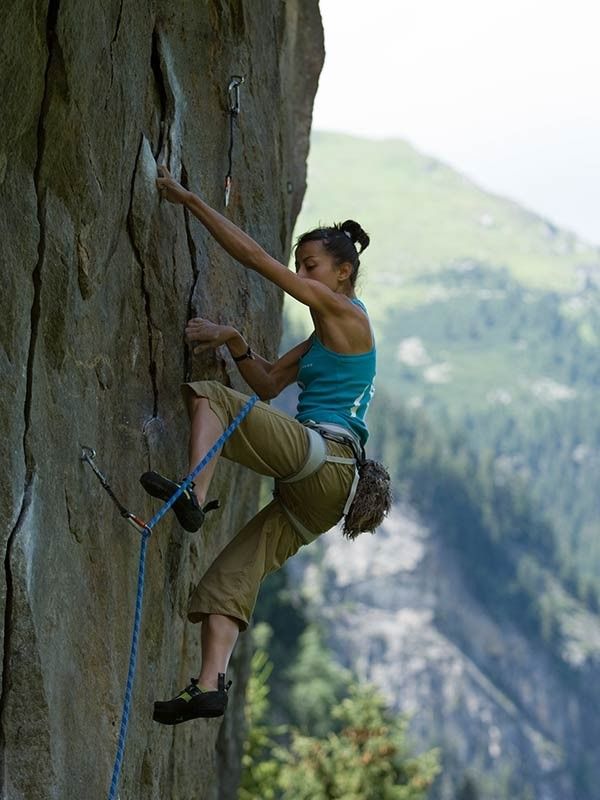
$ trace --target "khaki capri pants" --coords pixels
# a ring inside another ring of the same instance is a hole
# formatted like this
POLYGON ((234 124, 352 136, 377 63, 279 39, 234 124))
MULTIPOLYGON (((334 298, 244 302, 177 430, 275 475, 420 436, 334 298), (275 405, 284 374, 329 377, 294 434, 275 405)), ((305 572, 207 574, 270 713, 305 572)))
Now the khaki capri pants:
MULTIPOLYGON (((195 624, 211 613, 226 615, 237 620, 242 631, 246 629, 255 604, 261 582, 268 574, 276 570, 305 543, 292 526, 282 506, 282 501, 307 529, 319 535, 339 522, 354 476, 354 465, 326 462, 318 471, 298 482, 279 485, 279 494, 240 530, 215 560, 192 593, 187 618, 195 624)), ((263 475, 278 479, 290 477, 302 468, 308 457, 308 432, 300 422, 262 402, 257 402, 223 447, 221 456, 263 475)), ((207 398, 211 409, 226 429, 250 398, 213 380, 184 384, 183 390, 207 398)), ((353 453, 349 446, 326 441, 329 455, 352 457, 353 453)))

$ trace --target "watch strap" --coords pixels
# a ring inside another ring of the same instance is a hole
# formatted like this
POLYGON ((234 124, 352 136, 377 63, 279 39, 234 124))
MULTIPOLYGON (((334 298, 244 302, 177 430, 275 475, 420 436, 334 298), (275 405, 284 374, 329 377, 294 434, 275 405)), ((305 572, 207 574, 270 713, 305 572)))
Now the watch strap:
POLYGON ((252 350, 250 346, 248 346, 248 348, 246 352, 238 357, 232 356, 234 362, 238 363, 246 359, 250 359, 254 358, 252 350))

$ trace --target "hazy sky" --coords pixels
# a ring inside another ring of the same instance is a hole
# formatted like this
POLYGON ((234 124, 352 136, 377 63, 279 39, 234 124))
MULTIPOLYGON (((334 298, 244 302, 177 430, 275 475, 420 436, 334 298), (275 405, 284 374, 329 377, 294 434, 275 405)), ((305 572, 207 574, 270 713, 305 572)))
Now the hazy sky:
POLYGON ((327 55, 314 108, 314 127, 372 137, 406 138, 418 149, 459 169, 485 188, 513 199, 600 245, 600 0, 320 0, 327 55))

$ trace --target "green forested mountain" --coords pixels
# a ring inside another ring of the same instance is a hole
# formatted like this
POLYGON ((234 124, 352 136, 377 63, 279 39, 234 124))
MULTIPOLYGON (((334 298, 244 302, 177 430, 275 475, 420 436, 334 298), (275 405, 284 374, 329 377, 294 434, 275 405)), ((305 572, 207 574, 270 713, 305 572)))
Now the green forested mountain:
POLYGON ((375 536, 363 535, 354 543, 342 539, 339 529, 326 534, 266 581, 257 610, 257 619, 268 622, 274 633, 269 649, 278 676, 272 686, 276 722, 291 719, 299 730, 326 737, 336 730, 335 705, 346 692, 351 673, 383 689, 392 713, 410 716, 411 753, 439 752, 441 772, 427 796, 431 800, 454 800, 462 796, 478 800, 595 800, 598 775, 594 746, 600 732, 596 711, 600 697, 594 676, 600 662, 600 597, 593 585, 565 576, 564 559, 555 530, 543 517, 519 475, 507 475, 489 452, 475 453, 466 435, 442 426, 435 429, 422 409, 408 409, 380 391, 371 412, 369 453, 388 464, 394 483, 396 507, 375 536))
MULTIPOLYGON (((378 385, 397 402, 411 408, 420 408, 433 424, 464 432, 475 451, 487 453, 499 470, 518 480, 557 536, 563 574, 584 584, 600 575, 600 520, 595 479, 600 463, 600 419, 596 401, 600 380, 600 251, 509 200, 488 194, 450 168, 419 153, 402 141, 370 141, 334 134, 315 133, 311 145, 307 196, 297 227, 298 233, 317 224, 356 218, 371 235, 372 243, 364 258, 360 291, 377 326, 379 361, 378 385)), ((293 306, 286 311, 293 327, 303 323, 302 311, 293 306)))
MULTIPOLYGON (((434 430, 421 410, 407 410, 380 393, 371 412, 371 454, 388 464, 395 483, 396 508, 374 537, 363 535, 355 542, 343 541, 339 531, 329 532, 291 561, 287 573, 296 606, 327 630, 326 638, 340 664, 384 689, 394 711, 408 714, 417 749, 439 748, 442 771, 428 796, 432 800, 453 800, 464 795, 479 800, 595 800, 598 774, 595 746, 598 736, 598 690, 594 678, 600 659, 599 595, 561 579, 562 557, 553 529, 538 512, 522 481, 499 471, 492 457, 474 452, 465 437, 442 428, 434 430)), ((310 702, 305 688, 313 682, 334 693, 333 671, 314 658, 298 684, 296 665, 306 659, 288 642, 290 608, 276 614, 264 604, 257 611, 273 624, 279 644, 276 658, 293 664, 286 672, 295 685, 283 697, 299 693, 304 708, 310 702)), ((267 600, 278 584, 268 582, 264 592, 267 600)), ((279 604, 285 599, 279 582, 279 604)))
MULTIPOLYGON (((410 734, 421 749, 439 748, 441 772, 428 796, 433 800, 532 800, 595 800, 598 775, 593 746, 598 737, 596 673, 600 656, 600 526, 595 478, 600 462, 600 416, 596 407, 600 380, 600 255, 596 249, 509 201, 489 195, 452 170, 399 142, 372 142, 330 134, 314 134, 309 161, 308 189, 297 232, 352 217, 372 235, 359 288, 375 323, 379 358, 376 398, 370 414, 370 453, 390 466, 397 500, 390 518, 375 535, 349 543, 332 531, 292 561, 286 571, 268 580, 256 615, 275 630, 270 652, 281 680, 273 684, 274 707, 301 727, 336 725, 330 714, 348 679, 346 669, 384 690, 394 712, 410 715, 410 734), (321 638, 314 638, 313 625, 320 624, 321 638), (329 645, 338 667, 325 653, 329 645)), ((298 304, 286 306, 286 347, 298 339, 309 321, 298 304)))
POLYGON ((308 167, 308 188, 297 226, 298 231, 322 222, 354 217, 373 235, 369 255, 369 277, 365 277, 364 288, 369 295, 376 295, 378 285, 383 287, 390 303, 400 299, 402 305, 422 302, 427 295, 427 286, 411 286, 413 279, 436 273, 443 265, 478 262, 497 268, 506 267, 511 275, 526 287, 546 290, 573 291, 581 268, 598 266, 598 250, 511 201, 485 192, 461 174, 440 162, 419 153, 408 144, 398 140, 373 141, 337 134, 313 132, 308 167), (390 297, 389 292, 393 285, 402 289, 390 297))

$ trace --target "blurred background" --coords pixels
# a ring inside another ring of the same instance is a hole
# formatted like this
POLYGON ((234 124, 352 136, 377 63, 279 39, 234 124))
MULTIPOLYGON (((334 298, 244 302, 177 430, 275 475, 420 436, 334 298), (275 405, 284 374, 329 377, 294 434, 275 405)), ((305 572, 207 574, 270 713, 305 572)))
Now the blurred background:
MULTIPOLYGON (((600 766, 597 758, 600 648, 600 522, 598 492, 600 465, 600 248, 600 105, 598 96, 600 11, 594 2, 435 0, 408 2, 320 0, 327 54, 315 104, 307 192, 297 232, 353 217, 372 235, 358 289, 374 321, 378 342, 378 383, 370 418, 369 454, 384 461, 393 473, 396 501, 393 513, 376 535, 350 543, 332 531, 267 582, 258 612, 255 696, 265 699, 262 719, 297 726, 290 750, 306 772, 286 797, 332 796, 318 781, 319 753, 327 751, 332 773, 364 771, 378 756, 353 767, 335 749, 349 730, 378 746, 374 730, 385 722, 395 732, 394 751, 381 761, 397 766, 389 788, 372 774, 357 797, 432 798, 442 800, 597 800, 600 766), (388 709, 370 729, 365 720, 377 705, 376 695, 388 709), (402 781, 406 794, 388 793, 402 781), (267 678, 272 663, 278 681, 267 678)), ((283 351, 311 329, 304 310, 288 303, 283 351)))
POLYGON ((597 44, 600 10, 591 0, 550 0, 542 5, 534 0, 508 0, 504 2, 467 0, 406 2, 320 0, 326 40, 326 59, 314 108, 313 129, 342 132, 362 137, 404 139, 429 156, 438 158, 477 182, 485 190, 507 196, 593 243, 600 244, 600 105, 598 101, 600 50, 597 44))

